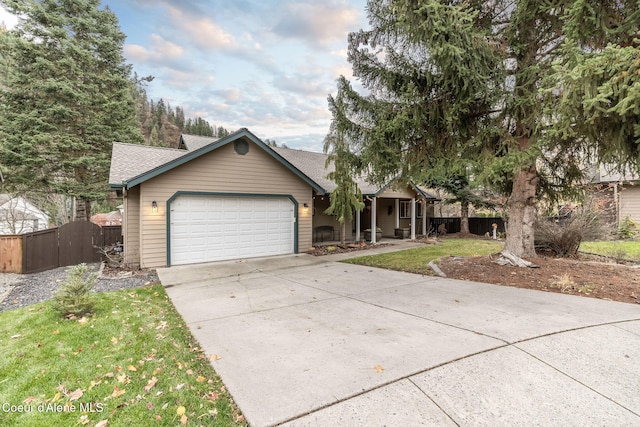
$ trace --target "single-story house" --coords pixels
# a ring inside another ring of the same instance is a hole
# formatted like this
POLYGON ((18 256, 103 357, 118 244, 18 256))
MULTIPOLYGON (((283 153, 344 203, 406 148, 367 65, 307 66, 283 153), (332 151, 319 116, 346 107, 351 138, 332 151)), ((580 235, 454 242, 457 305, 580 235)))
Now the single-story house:
POLYGON ((22 234, 47 229, 49 226, 49 215, 24 197, 7 194, 0 194, 0 234, 4 235, 9 234, 22 234))
POLYGON ((623 174, 617 172, 606 166, 602 166, 595 170, 591 182, 600 188, 593 194, 601 199, 606 206, 610 207, 611 215, 611 221, 617 225, 627 217, 637 223, 640 223, 640 177, 636 174, 631 173, 623 174))
MULTIPOLYGON (((243 128, 221 139, 188 135, 182 135, 177 149, 155 147, 115 142, 113 146, 109 185, 123 196, 124 205, 122 221, 125 263, 145 268, 305 252, 318 240, 334 240, 338 238, 339 223, 323 211, 329 206, 329 195, 336 185, 326 178, 333 166, 325 167, 326 154, 268 146, 248 130, 243 128)), ((427 219, 434 196, 416 186, 391 183, 379 188, 360 180, 360 187, 366 200, 366 206, 347 227, 359 241, 363 230, 381 228, 384 236, 392 237, 398 228, 409 228, 412 238, 418 233, 426 234, 427 219)), ((376 233, 370 233, 372 241, 376 242, 376 233)))

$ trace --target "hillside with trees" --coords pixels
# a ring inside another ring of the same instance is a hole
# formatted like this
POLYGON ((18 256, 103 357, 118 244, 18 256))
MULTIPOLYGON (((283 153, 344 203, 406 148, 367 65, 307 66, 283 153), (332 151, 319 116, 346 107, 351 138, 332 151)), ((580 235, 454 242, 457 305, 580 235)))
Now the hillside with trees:
MULTIPOLYGON (((173 107, 162 99, 155 101, 149 98, 143 86, 139 83, 134 83, 134 98, 136 106, 136 114, 144 140, 147 145, 177 148, 180 134, 184 133, 201 136, 220 137, 226 136, 232 132, 221 126, 216 127, 201 117, 191 118, 185 116, 184 108, 179 106, 173 107)), ((135 75, 134 82, 139 81, 135 75)), ((146 77, 147 81, 152 79, 146 77)))

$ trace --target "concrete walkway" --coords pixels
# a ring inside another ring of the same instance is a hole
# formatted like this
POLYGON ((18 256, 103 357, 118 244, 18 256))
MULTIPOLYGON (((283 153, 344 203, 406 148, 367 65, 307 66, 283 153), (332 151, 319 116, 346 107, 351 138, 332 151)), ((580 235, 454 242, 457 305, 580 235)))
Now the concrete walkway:
MULTIPOLYGON (((323 426, 512 425, 584 426, 589 425, 640 425, 640 305, 629 304, 397 272, 334 262, 345 255, 318 257, 299 255, 159 269, 158 273, 171 299, 208 355, 221 356, 213 365, 251 425, 323 426)), ((416 245, 404 242, 377 251, 395 250, 416 245)))

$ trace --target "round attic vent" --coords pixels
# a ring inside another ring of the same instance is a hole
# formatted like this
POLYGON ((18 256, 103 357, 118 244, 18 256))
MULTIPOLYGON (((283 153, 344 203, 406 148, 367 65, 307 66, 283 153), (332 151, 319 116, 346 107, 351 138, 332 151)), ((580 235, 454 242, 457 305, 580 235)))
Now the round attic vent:
POLYGON ((234 149, 238 154, 243 155, 247 154, 249 150, 249 144, 246 140, 242 139, 234 142, 234 149))

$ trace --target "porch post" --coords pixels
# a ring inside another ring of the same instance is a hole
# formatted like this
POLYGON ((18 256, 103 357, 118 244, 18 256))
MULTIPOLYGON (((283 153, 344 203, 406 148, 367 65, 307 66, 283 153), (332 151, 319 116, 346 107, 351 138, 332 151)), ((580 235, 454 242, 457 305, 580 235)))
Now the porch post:
POLYGON ((361 217, 361 212, 362 211, 358 210, 356 212, 356 242, 360 242, 360 235, 361 217))
POLYGON ((395 200, 395 227, 396 229, 400 227, 400 214, 399 209, 400 205, 400 201, 397 197, 395 200))
POLYGON ((427 204, 426 200, 421 200, 422 206, 422 235, 426 237, 427 231, 427 204))
POLYGON ((376 242, 377 218, 377 198, 373 196, 371 203, 371 243, 375 244, 376 242))
POLYGON ((411 199, 411 239, 415 241, 416 235, 416 201, 415 197, 411 199))

